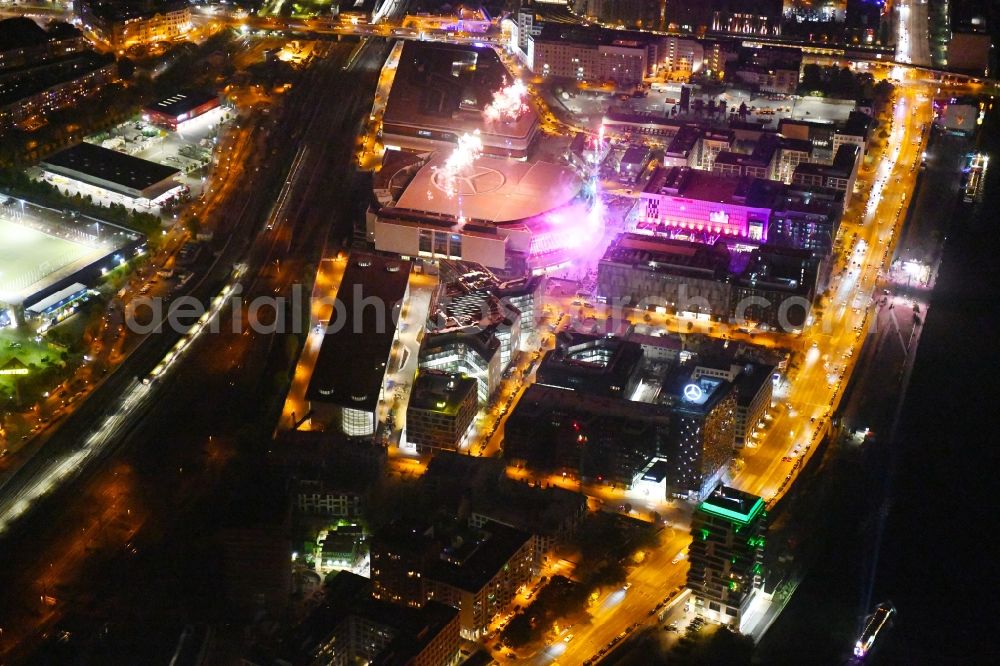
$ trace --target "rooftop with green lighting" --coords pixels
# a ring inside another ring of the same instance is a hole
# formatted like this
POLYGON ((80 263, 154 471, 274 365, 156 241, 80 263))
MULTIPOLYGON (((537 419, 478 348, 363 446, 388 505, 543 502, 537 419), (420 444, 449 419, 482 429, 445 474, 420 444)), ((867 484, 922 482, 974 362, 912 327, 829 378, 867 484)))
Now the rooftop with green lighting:
POLYGON ((761 497, 720 484, 705 501, 699 506, 699 510, 709 514, 721 517, 745 524, 750 522, 764 510, 764 503, 761 497))
POLYGON ((476 380, 462 375, 434 370, 421 369, 415 380, 409 402, 409 408, 435 412, 451 416, 456 414, 468 394, 476 392, 477 384, 476 380))

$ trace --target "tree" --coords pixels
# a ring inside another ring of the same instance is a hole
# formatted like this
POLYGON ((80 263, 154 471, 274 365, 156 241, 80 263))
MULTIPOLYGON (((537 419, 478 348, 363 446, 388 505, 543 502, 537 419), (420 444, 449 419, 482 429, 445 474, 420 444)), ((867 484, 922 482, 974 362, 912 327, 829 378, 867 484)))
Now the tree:
POLYGON ((814 64, 807 64, 803 66, 803 77, 799 89, 806 92, 811 91, 817 91, 822 89, 824 82, 823 69, 820 65, 814 64))
POLYGON ((853 73, 849 68, 845 67, 838 71, 833 87, 833 92, 842 98, 853 99, 857 97, 859 85, 857 79, 853 73))
POLYGON ((127 57, 118 58, 117 65, 118 75, 125 80, 131 79, 135 71, 135 64, 127 57))
POLYGON ((191 214, 185 221, 185 229, 193 236, 197 236, 200 231, 202 226, 200 220, 196 214, 191 214))
POLYGON ((895 87, 889 80, 883 79, 875 84, 873 88, 873 100, 877 106, 881 106, 887 103, 893 94, 895 87))
POLYGON ((519 612, 510 621, 503 633, 503 640, 506 645, 516 648, 524 645, 530 642, 533 638, 533 633, 530 620, 524 612, 519 612))

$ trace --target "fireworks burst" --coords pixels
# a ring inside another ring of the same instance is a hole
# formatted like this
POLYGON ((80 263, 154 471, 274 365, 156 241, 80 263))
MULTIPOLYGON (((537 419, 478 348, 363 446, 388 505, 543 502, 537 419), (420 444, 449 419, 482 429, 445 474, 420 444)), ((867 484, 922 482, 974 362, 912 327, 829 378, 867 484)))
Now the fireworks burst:
POLYGON ((524 83, 519 79, 493 93, 493 100, 484 110, 484 115, 487 121, 494 122, 500 121, 509 122, 516 121, 528 111, 528 106, 524 101, 527 94, 527 89, 524 83))
POLYGON ((449 156, 443 165, 436 171, 438 186, 450 197, 454 197, 458 192, 457 179, 470 170, 474 163, 482 154, 483 145, 478 131, 473 134, 464 134, 459 138, 456 148, 449 156))

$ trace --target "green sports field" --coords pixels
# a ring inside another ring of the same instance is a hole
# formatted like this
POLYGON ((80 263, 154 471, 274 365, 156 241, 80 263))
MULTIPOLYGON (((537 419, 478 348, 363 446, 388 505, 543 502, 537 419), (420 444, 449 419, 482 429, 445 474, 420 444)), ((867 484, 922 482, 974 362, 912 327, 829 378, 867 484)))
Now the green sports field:
POLYGON ((48 235, 39 231, 0 218, 0 302, 5 296, 9 298, 61 268, 90 255, 94 255, 97 251, 84 245, 48 235))

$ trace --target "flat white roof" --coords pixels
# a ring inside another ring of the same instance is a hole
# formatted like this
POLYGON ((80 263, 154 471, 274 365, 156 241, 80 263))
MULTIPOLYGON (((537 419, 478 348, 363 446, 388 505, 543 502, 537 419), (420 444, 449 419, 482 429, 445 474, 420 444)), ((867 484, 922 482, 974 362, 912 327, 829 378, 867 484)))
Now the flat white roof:
POLYGON ((421 168, 395 204, 399 208, 472 220, 483 220, 501 224, 531 218, 569 203, 580 192, 582 181, 573 170, 557 164, 545 162, 530 163, 507 159, 479 158, 467 169, 450 179, 443 168, 448 156, 447 152, 438 152, 421 168))
POLYGON ((77 282, 65 288, 52 294, 26 309, 33 313, 41 313, 54 304, 77 293, 87 289, 84 284, 77 282))

